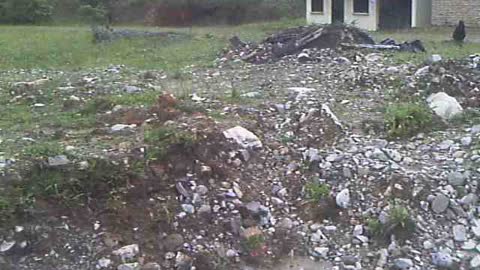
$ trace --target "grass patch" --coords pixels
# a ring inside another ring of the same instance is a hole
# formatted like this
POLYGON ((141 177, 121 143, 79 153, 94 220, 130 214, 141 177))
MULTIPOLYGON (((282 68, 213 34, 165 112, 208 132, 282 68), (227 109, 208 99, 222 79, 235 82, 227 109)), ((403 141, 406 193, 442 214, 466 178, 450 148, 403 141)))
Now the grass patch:
POLYGON ((49 26, 0 26, 0 38, 3 42, 0 54, 0 69, 24 68, 28 69, 37 68, 60 68, 64 69, 83 68, 124 64, 128 66, 144 69, 161 69, 173 72, 189 65, 210 66, 221 50, 228 45, 228 39, 233 35, 237 35, 246 40, 259 40, 269 33, 283 28, 305 24, 304 19, 263 23, 257 23, 238 26, 194 27, 190 28, 127 27, 131 29, 157 31, 176 31, 191 34, 189 38, 174 39, 156 38, 144 38, 120 40, 102 44, 95 44, 91 41, 93 37, 88 26, 53 27, 49 26))
POLYGON ((306 196, 309 200, 317 202, 326 197, 330 194, 330 188, 328 185, 320 183, 316 183, 310 182, 305 185, 305 190, 306 196))
POLYGON ((62 145, 61 145, 57 142, 41 142, 25 147, 25 148, 23 152, 25 156, 32 158, 44 158, 56 156, 63 154, 64 154, 64 149, 62 145))
POLYGON ((378 239, 382 239, 387 240, 393 235, 398 239, 405 240, 411 237, 415 230, 416 226, 414 221, 411 217, 411 213, 409 211, 405 206, 399 205, 393 205, 388 212, 388 220, 384 225, 377 219, 372 219, 368 220, 367 224, 368 230, 370 234, 378 239))
POLYGON ((396 42, 411 41, 415 39, 420 39, 423 43, 427 51, 426 53, 416 53, 396 52, 391 54, 392 60, 396 63, 410 63, 419 64, 425 61, 430 54, 439 54, 445 59, 463 59, 480 51, 480 40, 472 37, 478 37, 479 29, 468 29, 468 37, 465 43, 460 45, 452 41, 451 40, 451 34, 455 28, 447 27, 430 27, 428 28, 421 28, 404 30, 390 31, 381 31, 373 33, 373 35, 378 42, 386 38, 392 38, 398 41, 396 42))
POLYGON ((183 148, 187 148, 191 147, 196 143, 197 139, 193 134, 183 131, 178 130, 174 128, 168 127, 158 127, 146 131, 144 136, 145 142, 149 144, 150 146, 147 151, 147 158, 150 160, 165 160, 173 147, 178 146, 183 148))
POLYGON ((411 136, 426 130, 432 126, 433 118, 432 112, 427 106, 422 103, 397 103, 388 106, 385 113, 384 120, 389 137, 393 138, 411 136))

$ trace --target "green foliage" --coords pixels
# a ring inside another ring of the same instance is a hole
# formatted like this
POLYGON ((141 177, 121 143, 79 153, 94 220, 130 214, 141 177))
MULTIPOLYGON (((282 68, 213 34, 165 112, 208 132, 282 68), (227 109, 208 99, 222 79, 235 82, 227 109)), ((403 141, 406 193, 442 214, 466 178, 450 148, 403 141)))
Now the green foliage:
POLYGON ((251 236, 250 236, 243 241, 243 245, 246 250, 250 253, 251 252, 256 251, 262 248, 265 244, 265 237, 264 239, 263 235, 253 235, 251 236))
POLYGON ((330 194, 330 188, 328 185, 321 183, 316 183, 310 182, 305 185, 305 192, 308 199, 312 201, 317 201, 317 202, 326 197, 330 194))
POLYGON ((108 24, 107 11, 103 6, 98 6, 94 7, 90 5, 82 5, 79 9, 78 11, 79 15, 82 20, 82 21, 93 24, 108 24))
POLYGON ((64 150, 62 146, 57 142, 38 142, 40 143, 35 143, 29 146, 24 149, 24 153, 27 157, 36 158, 42 158, 51 157, 63 154, 64 150))
POLYGON ((51 19, 55 5, 55 0, 0 0, 0 21, 8 23, 14 23, 18 24, 23 23, 35 23, 47 21, 51 19))
POLYGON ((367 226, 368 230, 372 235, 373 236, 377 237, 382 235, 383 226, 382 225, 379 220, 375 219, 369 219, 367 222, 367 226))
POLYGON ((21 183, 20 188, 25 198, 55 200, 65 205, 82 204, 86 203, 91 198, 99 199, 108 197, 109 193, 114 191, 122 186, 125 178, 120 167, 101 159, 91 159, 88 168, 84 170, 78 170, 74 168, 53 168, 36 165, 29 172, 25 181, 21 183))
POLYGON ((423 104, 419 103, 399 103, 388 106, 385 115, 385 123, 388 133, 389 137, 401 137, 410 136, 427 129, 431 127, 433 119, 430 109, 423 104))
POLYGON ((147 153, 148 159, 155 160, 163 160, 167 157, 169 152, 175 147, 190 148, 196 143, 197 139, 194 135, 187 132, 178 130, 174 128, 166 127, 160 127, 158 128, 154 128, 146 131, 144 137, 145 142, 149 144, 150 147, 148 148, 147 153))
POLYGON ((405 207, 401 205, 392 205, 388 213, 388 220, 384 225, 377 219, 372 219, 368 220, 367 225, 368 229, 372 236, 385 239, 390 239, 390 235, 394 235, 399 239, 404 240, 412 236, 416 226, 414 221, 411 217, 409 210, 405 207))

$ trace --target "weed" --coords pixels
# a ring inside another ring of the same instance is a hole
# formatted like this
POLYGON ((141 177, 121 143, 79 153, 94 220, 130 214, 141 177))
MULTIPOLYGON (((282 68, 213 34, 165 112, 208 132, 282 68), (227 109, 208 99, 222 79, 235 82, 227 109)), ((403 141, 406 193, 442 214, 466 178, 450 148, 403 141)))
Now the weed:
POLYGON ((112 109, 114 109, 113 108, 115 104, 110 100, 106 98, 102 98, 100 97, 92 100, 86 105, 82 112, 82 114, 88 115, 89 114, 95 114, 108 111, 112 109))
POLYGON ((383 230, 381 222, 377 219, 369 219, 367 222, 367 227, 372 236, 378 237, 382 235, 382 230, 383 230))
POLYGON ((390 209, 388 213, 388 220, 385 224, 381 223, 378 219, 370 219, 367 223, 368 229, 371 234, 376 237, 380 239, 390 239, 390 235, 395 235, 397 239, 404 240, 409 238, 413 233, 416 227, 415 223, 411 217, 408 208, 400 205, 393 205, 390 209))
POLYGON ((260 249, 264 245, 265 241, 264 237, 261 235, 254 235, 245 239, 245 248, 250 251, 254 251, 260 249))
POLYGON ((451 123, 455 125, 461 125, 466 124, 471 125, 480 124, 480 111, 476 109, 472 108, 466 108, 462 113, 455 116, 450 120, 451 123))
POLYGON ((307 198, 312 201, 317 201, 317 202, 326 197, 330 194, 330 188, 328 185, 321 183, 316 183, 310 182, 305 185, 305 190, 307 198))
POLYGON ((167 156, 169 152, 174 146, 191 147, 195 144, 197 140, 196 136, 187 132, 178 130, 174 128, 166 127, 160 127, 152 129, 146 131, 144 136, 145 142, 149 144, 150 148, 147 152, 147 156, 149 160, 164 160, 167 156))
POLYGON ((62 146, 57 142, 40 142, 27 147, 24 150, 24 155, 31 158, 42 158, 51 157, 59 155, 64 154, 64 150, 62 146))
POLYGON ((40 198, 48 200, 53 200, 67 206, 86 203, 92 199, 106 199, 112 191, 116 190, 122 186, 125 178, 121 168, 107 161, 100 159, 90 159, 88 169, 84 170, 77 170, 73 168, 55 168, 45 167, 40 164, 35 165, 27 174, 24 181, 18 186, 22 193, 22 198, 29 198, 30 202, 40 198))
POLYGON ((418 103, 396 103, 398 104, 393 104, 387 107, 384 120, 388 133, 389 137, 402 137, 411 136, 419 132, 426 130, 432 126, 433 119, 432 114, 429 108, 422 104, 418 103))

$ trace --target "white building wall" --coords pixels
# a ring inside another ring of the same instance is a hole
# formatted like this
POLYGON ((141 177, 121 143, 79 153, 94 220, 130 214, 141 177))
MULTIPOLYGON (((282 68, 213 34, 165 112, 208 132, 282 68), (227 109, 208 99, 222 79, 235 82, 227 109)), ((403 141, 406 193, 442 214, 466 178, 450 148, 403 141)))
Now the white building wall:
POLYGON ((378 28, 379 6, 377 5, 377 1, 370 1, 369 6, 369 14, 363 14, 353 13, 353 0, 345 0, 345 24, 353 24, 358 27, 367 30, 372 31, 376 31, 378 28))
POLYGON ((324 3, 323 12, 312 12, 312 0, 307 0, 307 6, 306 13, 307 23, 312 24, 330 24, 332 21, 332 4, 331 0, 324 0, 324 3))
POLYGON ((432 15, 432 0, 412 0, 412 27, 423 27, 431 25, 432 15))

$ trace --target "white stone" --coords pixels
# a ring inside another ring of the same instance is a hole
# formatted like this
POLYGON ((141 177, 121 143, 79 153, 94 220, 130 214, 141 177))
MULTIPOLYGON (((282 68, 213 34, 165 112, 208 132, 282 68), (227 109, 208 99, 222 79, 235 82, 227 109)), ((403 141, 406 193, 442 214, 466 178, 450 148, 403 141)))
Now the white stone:
POLYGON ((106 258, 101 258, 97 263, 96 267, 97 269, 101 269, 108 268, 112 263, 112 261, 110 259, 106 258))
POLYGON ((467 234, 466 227, 463 225, 455 225, 454 224, 453 229, 454 240, 459 242, 463 242, 467 240, 467 234))
POLYGON ((348 189, 344 189, 339 193, 337 194, 336 199, 336 204, 340 207, 345 209, 349 207, 350 203, 350 193, 348 189))
POLYGON ((126 264, 122 264, 117 267, 117 270, 139 270, 139 266, 140 267, 138 263, 130 263, 126 264))
POLYGON ((440 267, 449 267, 453 264, 453 260, 450 254, 443 252, 439 252, 432 254, 432 263, 437 266, 440 267))
POLYGON ((473 269, 478 269, 480 266, 480 255, 476 255, 470 262, 470 267, 473 269))
POLYGON ((459 103, 456 99, 443 92, 439 92, 429 96, 427 99, 430 108, 440 117, 445 120, 448 120, 457 115, 462 113, 463 109, 459 103))
POLYGON ((124 261, 133 259, 134 257, 138 255, 139 251, 139 246, 136 244, 131 244, 133 245, 128 245, 120 248, 112 252, 112 254, 118 256, 124 261))
POLYGON ((320 257, 326 258, 328 254, 329 250, 329 248, 327 247, 315 247, 314 250, 315 253, 320 257))
POLYGON ((237 143, 243 147, 246 148, 260 148, 263 146, 261 141, 260 140, 255 134, 248 130, 240 126, 235 127, 227 130, 223 133, 226 138, 228 139, 232 139, 237 143))
POLYGON ((5 252, 9 250, 14 246, 16 242, 14 241, 3 241, 0 245, 0 252, 5 252))

